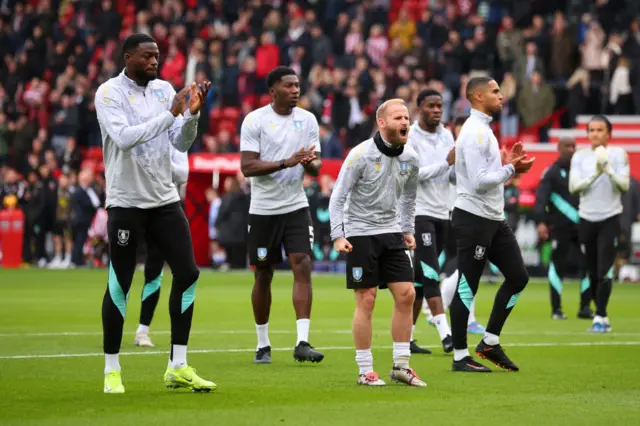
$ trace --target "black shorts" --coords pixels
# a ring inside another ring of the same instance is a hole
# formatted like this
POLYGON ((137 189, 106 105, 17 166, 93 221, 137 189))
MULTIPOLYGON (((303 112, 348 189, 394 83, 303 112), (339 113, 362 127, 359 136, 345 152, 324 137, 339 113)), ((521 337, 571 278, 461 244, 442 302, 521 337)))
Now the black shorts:
POLYGON ((347 256, 347 289, 361 289, 377 287, 386 288, 388 283, 401 282, 413 282, 414 274, 411 255, 407 247, 402 233, 391 233, 378 235, 349 237, 348 241, 352 244, 352 250, 347 256))
POLYGON ((415 283, 418 285, 428 285, 424 280, 429 280, 429 285, 439 285, 440 277, 439 279, 440 271, 439 258, 445 246, 449 225, 449 221, 426 216, 417 216, 415 220, 415 226, 416 244, 414 268, 415 270, 415 283))
POLYGON ((66 238, 70 238, 72 234, 71 231, 71 225, 70 221, 66 220, 56 220, 53 226, 52 231, 53 235, 57 236, 61 236, 66 238))
POLYGON ((282 262, 282 245, 287 255, 294 253, 303 253, 311 255, 314 241, 314 232, 309 209, 305 207, 295 211, 278 215, 249 215, 249 242, 248 246, 250 265, 254 266, 278 264, 282 262))

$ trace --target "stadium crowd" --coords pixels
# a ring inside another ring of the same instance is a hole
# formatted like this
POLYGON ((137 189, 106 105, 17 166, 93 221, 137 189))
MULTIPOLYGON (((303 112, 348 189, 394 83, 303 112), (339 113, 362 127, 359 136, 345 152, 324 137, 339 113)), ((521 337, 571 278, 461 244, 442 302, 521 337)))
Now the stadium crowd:
MULTIPOLYGON (((597 0, 593 5, 581 1, 423 0, 245 0, 133 0, 0 0, 0 189, 0 198, 15 194, 26 217, 24 262, 55 266, 83 265, 93 249, 83 250, 88 235, 99 239, 103 226, 104 179, 100 164, 82 162, 101 148, 101 137, 93 102, 96 87, 121 71, 123 62, 117 47, 120 41, 136 31, 150 34, 157 40, 161 53, 160 76, 178 89, 192 81, 213 81, 199 124, 199 135, 192 150, 217 153, 238 151, 239 127, 246 113, 269 100, 264 76, 278 64, 290 65, 301 77, 303 92, 299 105, 315 114, 321 126, 322 153, 327 158, 343 158, 350 147, 370 136, 375 128, 374 111, 384 98, 400 97, 415 108, 415 98, 421 89, 431 87, 443 93, 443 122, 468 113, 471 105, 463 95, 469 77, 489 73, 499 81, 507 103, 497 122, 503 139, 516 137, 524 128, 540 128, 540 141, 546 141, 547 116, 564 107, 563 124, 571 127, 577 114, 602 112, 625 114, 640 112, 640 22, 638 1, 597 0), (47 250, 46 236, 54 234, 54 250, 47 250)), ((309 185, 311 195, 317 198, 321 218, 332 187, 330 180, 323 178, 309 185)), ((317 240, 316 257, 332 257, 322 236, 317 240)), ((245 246, 243 241, 233 241, 226 252, 245 246)), ((246 202, 235 197, 232 206, 246 202)), ((221 229, 212 222, 213 234, 221 229)), ((224 248, 212 248, 222 255, 224 248)), ((218 199, 213 191, 209 200, 218 199)))

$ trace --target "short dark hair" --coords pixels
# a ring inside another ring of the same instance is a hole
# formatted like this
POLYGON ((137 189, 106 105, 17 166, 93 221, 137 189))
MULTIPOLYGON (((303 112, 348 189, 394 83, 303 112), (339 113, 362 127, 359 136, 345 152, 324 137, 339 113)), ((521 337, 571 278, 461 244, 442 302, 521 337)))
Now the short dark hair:
POLYGON ((470 79, 467 83, 465 97, 471 102, 473 94, 481 87, 486 85, 494 79, 487 76, 481 76, 475 77, 470 79))
POLYGON ((433 89, 423 89, 419 94, 416 101, 417 106, 420 106, 423 101, 428 97, 433 96, 437 96, 441 98, 443 98, 442 97, 441 93, 433 89))
POLYGON ((604 122, 607 128, 610 135, 611 135, 612 131, 612 125, 610 121, 606 116, 599 114, 598 115, 594 115, 589 122, 589 124, 592 122, 597 121, 604 122))
POLYGON ((284 77, 290 75, 297 75, 295 71, 291 67, 279 66, 270 71, 267 77, 267 86, 269 89, 271 88, 284 77))
POLYGON ((155 39, 147 34, 142 33, 138 33, 129 36, 124 41, 122 49, 123 55, 126 53, 130 53, 136 50, 139 45, 143 43, 156 43, 155 39))

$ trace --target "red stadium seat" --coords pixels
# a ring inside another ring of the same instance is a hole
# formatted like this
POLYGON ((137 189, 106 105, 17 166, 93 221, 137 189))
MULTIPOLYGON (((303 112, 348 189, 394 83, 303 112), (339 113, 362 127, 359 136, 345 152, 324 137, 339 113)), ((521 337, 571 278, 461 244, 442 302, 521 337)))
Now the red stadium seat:
POLYGON ((221 111, 221 115, 223 119, 227 119, 236 121, 238 120, 240 115, 240 111, 239 108, 235 107, 223 107, 221 111))
POLYGON ((267 94, 263 95, 262 95, 259 100, 259 104, 258 107, 260 107, 268 105, 271 101, 271 96, 267 94))

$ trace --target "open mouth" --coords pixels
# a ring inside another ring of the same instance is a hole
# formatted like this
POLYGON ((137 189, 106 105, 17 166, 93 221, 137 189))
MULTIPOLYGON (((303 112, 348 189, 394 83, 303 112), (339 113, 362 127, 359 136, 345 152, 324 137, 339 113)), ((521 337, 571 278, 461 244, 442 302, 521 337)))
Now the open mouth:
POLYGON ((400 129, 400 134, 402 137, 406 137, 408 133, 408 129, 406 128, 402 128, 404 129, 400 129))

